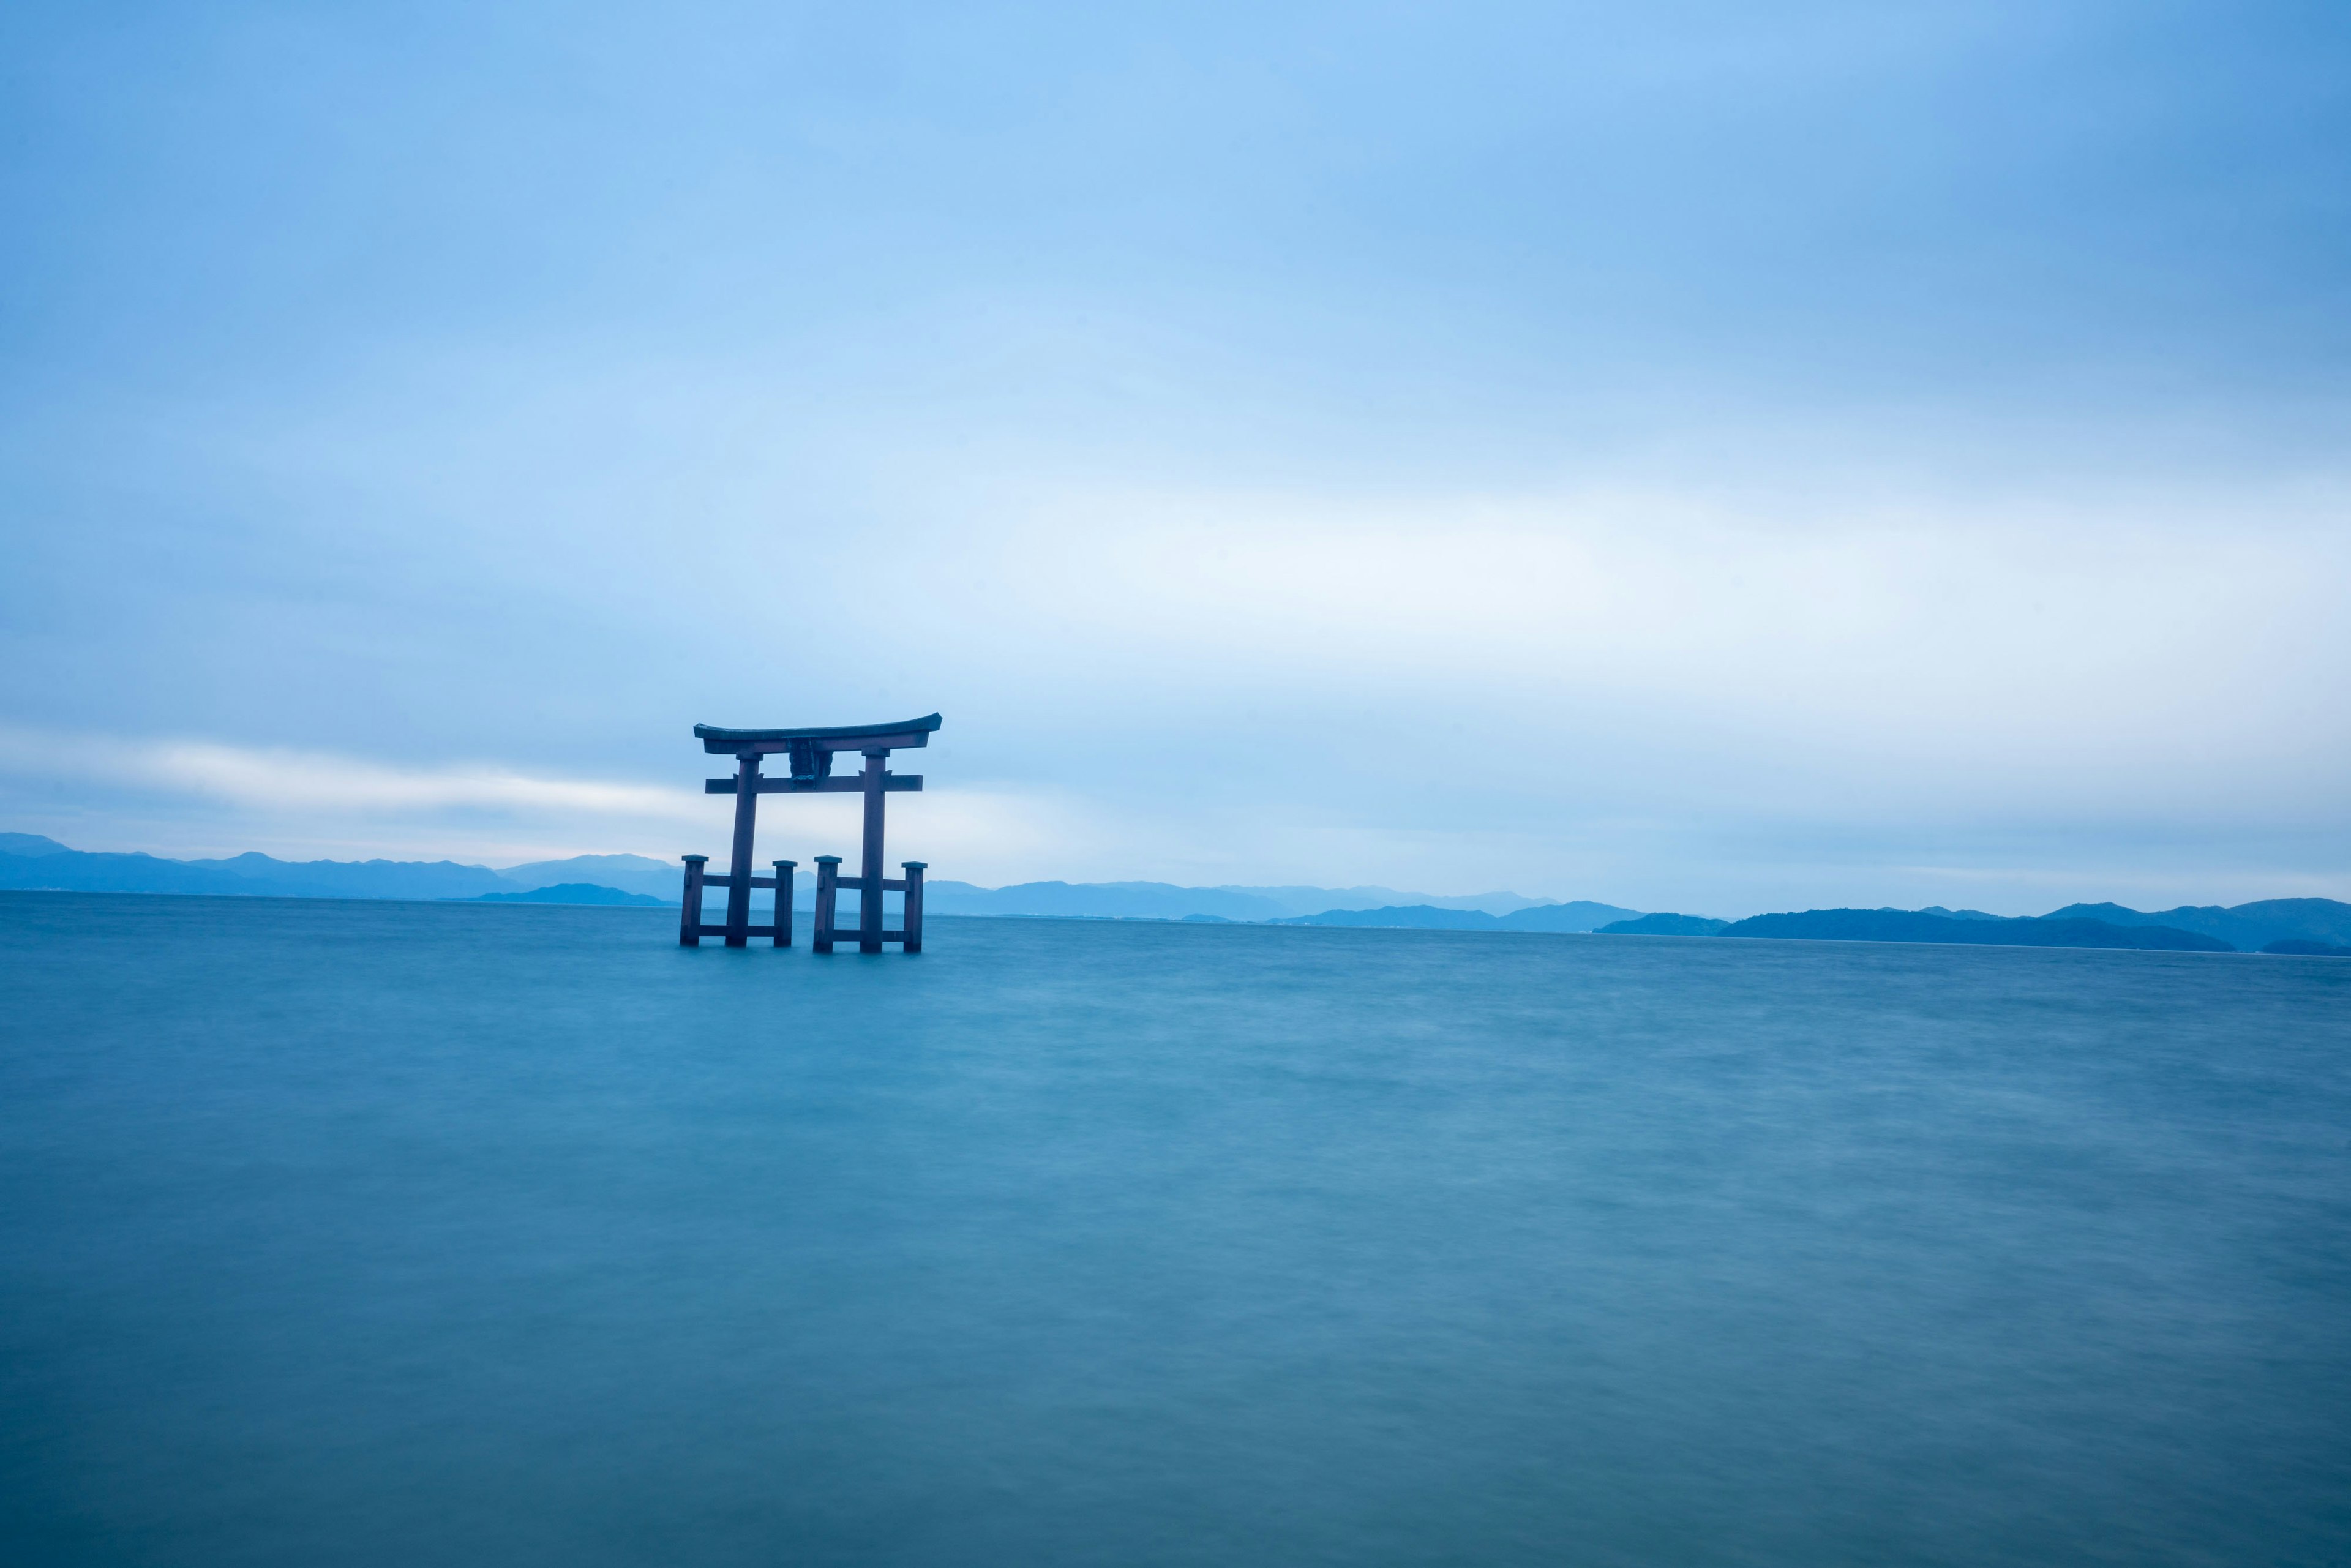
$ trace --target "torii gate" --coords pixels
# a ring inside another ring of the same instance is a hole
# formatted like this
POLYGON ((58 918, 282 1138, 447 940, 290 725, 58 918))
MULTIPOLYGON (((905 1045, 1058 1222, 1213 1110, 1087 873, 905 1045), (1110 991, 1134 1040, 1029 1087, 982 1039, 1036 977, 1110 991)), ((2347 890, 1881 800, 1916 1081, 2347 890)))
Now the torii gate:
POLYGON ((811 728, 731 729, 695 725, 706 753, 737 757, 737 776, 706 780, 705 792, 737 797, 726 921, 718 925, 703 924, 701 914, 706 856, 686 855, 680 945, 695 947, 703 936, 723 936, 727 946, 745 946, 751 936, 769 936, 775 946, 791 946, 792 872, 797 862, 776 861, 772 878, 751 874, 757 798, 763 793, 861 792, 864 798, 862 869, 857 878, 839 877, 840 856, 817 855, 818 883, 812 948, 829 954, 841 933, 834 925, 837 889, 854 888, 861 894, 857 937, 861 953, 880 953, 885 942, 899 942, 906 954, 921 951, 924 862, 904 862, 904 879, 883 878, 884 793, 922 789, 921 775, 890 775, 884 766, 891 749, 924 747, 943 722, 937 713, 902 723, 811 728), (776 914, 771 925, 754 926, 748 919, 751 890, 775 888, 776 914), (835 752, 860 751, 866 761, 862 775, 838 779, 830 776, 835 752), (902 928, 883 929, 883 892, 901 891, 905 894, 902 928), (762 778, 759 759, 774 752, 789 755, 789 777, 762 778))

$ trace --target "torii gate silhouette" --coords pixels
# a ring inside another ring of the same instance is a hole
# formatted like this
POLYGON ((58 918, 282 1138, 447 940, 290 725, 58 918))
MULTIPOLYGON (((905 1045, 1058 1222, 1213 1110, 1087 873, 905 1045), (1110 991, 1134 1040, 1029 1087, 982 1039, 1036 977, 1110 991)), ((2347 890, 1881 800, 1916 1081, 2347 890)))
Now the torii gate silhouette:
POLYGON ((768 936, 776 947, 791 946, 792 873, 797 862, 778 860, 772 878, 752 875, 757 799, 763 793, 862 792, 864 801, 861 875, 847 879, 837 874, 841 856, 817 855, 818 882, 812 948, 829 954, 841 933, 834 921, 837 890, 847 887, 860 892, 859 923, 855 934, 861 953, 880 953, 885 943, 899 942, 904 954, 919 953, 922 946, 922 889, 926 862, 904 862, 904 879, 883 878, 884 794, 922 789, 921 775, 890 775, 884 765, 892 749, 925 747, 943 719, 935 713, 922 718, 893 724, 799 728, 734 729, 697 725, 693 729, 707 753, 737 758, 736 777, 706 780, 705 792, 737 797, 726 921, 705 925, 701 918, 706 855, 686 855, 680 945, 695 947, 703 936, 722 936, 727 946, 746 946, 751 936, 768 936), (754 887, 776 889, 776 914, 770 925, 751 925, 748 903, 754 887), (834 753, 860 751, 866 761, 861 776, 831 778, 834 753), (905 903, 901 928, 883 929, 883 892, 903 891, 905 903), (762 778, 761 758, 777 753, 789 756, 789 777, 762 778))

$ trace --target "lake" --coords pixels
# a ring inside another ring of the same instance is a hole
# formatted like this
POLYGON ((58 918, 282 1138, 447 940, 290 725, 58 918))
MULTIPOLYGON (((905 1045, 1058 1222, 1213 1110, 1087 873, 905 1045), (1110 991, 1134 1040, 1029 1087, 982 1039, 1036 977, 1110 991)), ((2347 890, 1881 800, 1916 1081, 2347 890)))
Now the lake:
POLYGON ((677 947, 669 911, 0 894, 0 1555, 12 1564, 1436 1564, 2339 1563, 2351 1560, 2351 961, 2172 954, 934 917, 922 956, 677 947))

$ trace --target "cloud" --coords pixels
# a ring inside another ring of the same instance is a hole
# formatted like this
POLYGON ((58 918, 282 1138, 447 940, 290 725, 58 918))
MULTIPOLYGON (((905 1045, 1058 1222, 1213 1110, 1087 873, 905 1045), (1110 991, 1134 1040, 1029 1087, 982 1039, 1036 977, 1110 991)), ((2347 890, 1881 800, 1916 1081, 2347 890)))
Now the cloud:
POLYGON ((252 748, 186 738, 115 739, 0 727, 0 766, 20 775, 76 779, 129 789, 196 796, 256 809, 402 814, 466 809, 503 812, 692 820, 701 814, 698 794, 658 786, 534 776, 495 764, 461 764, 437 768, 403 767, 287 747, 252 748))
MULTIPOLYGON (((487 762, 412 768, 310 749, 242 747, 211 740, 106 737, 0 726, 0 795, 42 822, 58 824, 91 803, 106 807, 102 820, 144 825, 144 836, 122 847, 192 857, 256 848, 280 854, 439 858, 455 853, 501 863, 587 852, 632 852, 664 859, 691 849, 723 856, 732 802, 695 789, 528 773, 487 762)), ((941 875, 966 880, 1020 881, 1038 865, 1101 860, 1133 835, 1079 801, 1027 790, 927 788, 891 800, 891 851, 900 857, 939 859, 941 875)), ((763 799, 760 820, 762 852, 853 852, 861 823, 854 796, 826 796, 805 800, 763 799)), ((59 829, 77 848, 113 847, 115 831, 98 841, 59 829)))
MULTIPOLYGON (((0 571, 0 717, 36 728, 0 760, 0 801, 24 825, 155 849, 306 845, 544 858, 566 848, 722 848, 726 802, 696 795, 686 723, 859 720, 942 709, 931 792, 893 807, 893 845, 972 877, 1378 882, 1729 910, 1750 897, 1949 899, 1937 867, 2080 866, 2086 895, 2122 878, 2175 876, 2185 896, 2342 876, 2351 788, 2351 488, 2341 458, 2342 45, 2216 12, 2047 7, 1857 22, 1852 7, 1630 19, 1310 18, 1254 33, 1246 69, 1217 21, 669 37, 677 72, 526 41, 319 52, 310 22, 225 53, 64 24, 30 37, 34 244, 6 269, 25 331, 0 380, 10 570, 0 571), (529 133, 468 84, 510 44, 528 56, 529 133)), ((832 803, 798 801, 761 838, 789 852, 854 839, 832 803)))
POLYGON ((1441 713, 1540 755, 1588 739, 1614 715, 1635 714, 1649 740, 1739 758, 1750 790, 1755 764, 1899 774, 1915 796, 1923 768, 1943 782, 1970 777, 2043 802, 2076 789, 2108 801, 2158 777, 2180 801, 2320 799, 2340 780, 2344 732, 2324 717, 2351 700, 2351 629, 2335 611, 2351 591, 2351 507, 2341 496, 2258 492, 2158 500, 2114 488, 2028 503, 1887 507, 1853 497, 1729 503, 1698 493, 1611 491, 1360 504, 1309 496, 1108 495, 1050 505, 1000 541, 994 570, 941 552, 939 580, 991 580, 993 604, 1016 606, 1022 637, 1050 647, 1070 684, 1134 681, 1156 688, 1247 687, 1292 713, 1374 690, 1397 723, 1421 732, 1441 713))

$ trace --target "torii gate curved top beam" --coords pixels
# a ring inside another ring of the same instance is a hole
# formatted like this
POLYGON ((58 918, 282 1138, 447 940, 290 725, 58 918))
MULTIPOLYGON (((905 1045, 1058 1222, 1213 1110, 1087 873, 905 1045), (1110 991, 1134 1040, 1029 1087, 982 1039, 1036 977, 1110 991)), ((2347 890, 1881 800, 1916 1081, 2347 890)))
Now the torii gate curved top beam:
POLYGON ((892 724, 790 728, 737 729, 695 724, 693 733, 704 742, 706 753, 743 755, 747 752, 785 751, 792 742, 818 742, 823 750, 835 751, 878 747, 889 749, 926 746, 928 735, 942 727, 942 716, 937 712, 925 717, 892 724))

